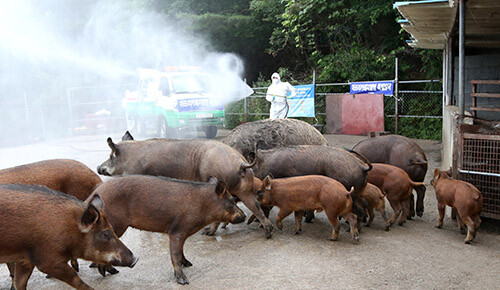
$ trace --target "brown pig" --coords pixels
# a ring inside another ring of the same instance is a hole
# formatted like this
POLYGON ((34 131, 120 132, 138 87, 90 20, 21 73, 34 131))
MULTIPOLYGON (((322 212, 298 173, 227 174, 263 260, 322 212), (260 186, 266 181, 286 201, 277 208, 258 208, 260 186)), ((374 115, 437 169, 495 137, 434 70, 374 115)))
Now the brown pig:
POLYGON ((324 176, 316 175, 310 175, 286 178, 272 179, 269 175, 263 180, 261 190, 258 191, 258 198, 262 205, 269 206, 276 206, 280 208, 277 218, 276 225, 281 231, 282 227, 282 220, 294 211, 296 226, 295 234, 302 233, 302 227, 301 223, 303 214, 305 210, 315 210, 320 211, 324 210, 328 218, 334 229, 329 239, 335 241, 338 239, 340 224, 338 217, 343 217, 349 222, 351 235, 355 241, 359 241, 359 235, 357 227, 357 219, 356 215, 352 213, 352 200, 351 195, 353 187, 349 193, 341 183, 335 180, 324 176))
POLYGON ((74 196, 82 201, 87 199, 87 198, 102 180, 99 176, 84 164, 75 160, 67 159, 51 159, 13 167, 0 170, 0 184, 13 183, 39 185, 43 185, 55 190, 74 196))
POLYGON ((361 199, 366 202, 365 207, 366 214, 369 216, 369 219, 365 226, 369 227, 373 220, 375 215, 374 213, 374 209, 381 213, 383 218, 386 223, 386 230, 390 229, 389 228, 389 223, 385 211, 385 196, 379 188, 373 184, 367 183, 366 187, 360 194, 361 199))
MULTIPOLYGON (((207 182, 211 176, 225 182, 230 193, 240 199, 245 205, 263 223, 267 239, 272 237, 273 226, 264 214, 255 196, 253 185, 254 181, 254 173, 252 169, 255 163, 248 163, 241 154, 233 148, 218 141, 197 139, 191 140, 163 139, 152 139, 141 141, 134 140, 128 131, 122 136, 122 141, 115 144, 111 138, 106 139, 111 150, 110 158, 102 163, 96 170, 100 174, 108 176, 138 174, 161 176, 192 181, 207 182)), ((215 222, 205 233, 212 236, 219 226, 215 222)))
POLYGON ((481 224, 480 214, 482 210, 483 200, 481 193, 475 186, 467 182, 451 178, 447 173, 436 168, 434 172, 434 177, 431 182, 435 189, 438 204, 439 218, 436 227, 438 228, 442 228, 446 205, 456 209, 458 213, 457 220, 460 231, 465 235, 465 230, 464 223, 467 227, 467 235, 464 242, 468 244, 475 238, 477 230, 481 224))
POLYGON ((406 221, 410 208, 409 198, 415 186, 424 186, 423 182, 413 182, 407 173, 402 169, 393 165, 378 163, 372 163, 373 168, 368 173, 368 181, 382 190, 393 209, 394 213, 386 227, 386 231, 397 220, 400 215, 399 225, 402 226, 406 221))
MULTIPOLYGON (((0 170, 0 184, 15 183, 22 184, 43 185, 55 190, 74 196, 83 202, 102 181, 99 176, 84 164, 75 160, 67 159, 51 159, 13 167, 0 170)), ((71 264, 77 272, 78 270, 78 264, 76 260, 72 260, 71 264)), ((11 275, 13 277, 15 265, 8 264, 11 275)))
POLYGON ((15 273, 13 283, 16 289, 25 289, 29 278, 35 266, 41 271, 67 283, 76 289, 93 289, 80 279, 76 271, 66 263, 71 259, 81 258, 100 263, 109 263, 113 265, 133 267, 138 260, 127 247, 121 242, 113 231, 103 211, 104 204, 98 195, 93 196, 85 203, 71 196, 50 189, 44 186, 40 186, 16 184, 1 184, 0 189, 0 263, 15 263, 15 273))
POLYGON ((170 253, 176 279, 179 284, 189 284, 188 280, 182 270, 182 266, 187 267, 193 266, 185 257, 183 251, 185 240, 205 226, 214 222, 242 223, 246 217, 242 210, 237 207, 226 187, 225 183, 212 178, 209 183, 194 182, 167 178, 142 175, 129 175, 115 178, 103 183, 95 190, 95 194, 99 194, 106 204, 105 212, 116 233, 120 237, 130 227, 153 232, 168 233, 170 241, 170 253))

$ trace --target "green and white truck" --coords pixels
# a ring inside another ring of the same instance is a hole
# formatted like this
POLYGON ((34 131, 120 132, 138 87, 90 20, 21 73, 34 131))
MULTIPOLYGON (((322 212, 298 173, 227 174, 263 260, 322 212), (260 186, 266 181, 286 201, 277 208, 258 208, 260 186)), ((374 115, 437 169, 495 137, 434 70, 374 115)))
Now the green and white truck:
POLYGON ((224 107, 220 100, 207 90, 211 81, 211 76, 203 72, 199 67, 166 67, 164 71, 149 69, 138 69, 139 75, 138 91, 126 91, 123 103, 125 110, 128 130, 137 135, 142 136, 153 134, 162 138, 177 138, 181 130, 188 129, 205 132, 206 138, 215 138, 218 127, 224 125, 224 107))

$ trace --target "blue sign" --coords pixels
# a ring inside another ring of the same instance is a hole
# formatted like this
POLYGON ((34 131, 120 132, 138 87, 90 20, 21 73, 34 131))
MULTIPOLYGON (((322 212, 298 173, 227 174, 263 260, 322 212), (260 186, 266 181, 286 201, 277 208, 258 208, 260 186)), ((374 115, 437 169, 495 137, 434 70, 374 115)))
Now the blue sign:
POLYGON ((304 85, 294 86, 296 89, 296 95, 293 97, 288 97, 288 101, 289 109, 286 117, 315 117, 314 91, 314 87, 313 83, 308 85, 304 85))
POLYGON ((393 95, 394 85, 394 81, 380 81, 378 82, 359 82, 351 83, 350 86, 350 94, 376 94, 393 95))

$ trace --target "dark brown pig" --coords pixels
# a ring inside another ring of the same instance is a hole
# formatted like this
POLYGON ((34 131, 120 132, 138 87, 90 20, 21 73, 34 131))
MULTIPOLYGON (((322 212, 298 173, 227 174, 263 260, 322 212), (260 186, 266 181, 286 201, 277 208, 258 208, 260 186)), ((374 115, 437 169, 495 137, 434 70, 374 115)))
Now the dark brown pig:
POLYGON ((0 184, 11 183, 42 185, 46 186, 54 190, 62 192, 76 197, 81 200, 86 200, 98 184, 102 182, 101 178, 84 164, 75 160, 67 159, 51 159, 13 167, 0 170, 0 184))
POLYGON ((402 226, 406 221, 409 210, 409 197, 412 193, 414 186, 424 186, 423 182, 413 182, 408 175, 403 169, 392 165, 379 163, 372 163, 373 168, 368 173, 368 182, 378 187, 385 195, 390 204, 393 209, 394 213, 385 229, 389 231, 389 227, 397 220, 400 215, 399 225, 402 226))
MULTIPOLYGON (((412 180, 416 182, 423 182, 427 171, 428 165, 425 153, 420 146, 410 139, 406 137, 397 135, 386 135, 364 140, 355 145, 353 149, 363 155, 373 163, 382 163, 394 165, 406 171, 412 180)), ((425 186, 417 186, 415 189, 417 194, 416 211, 417 215, 421 217, 423 214, 424 208, 425 186)), ((414 198, 412 193, 410 196, 410 213, 408 217, 410 219, 415 216, 414 198)))
POLYGON ((105 212, 116 233, 119 237, 130 227, 148 231, 164 233, 169 234, 171 262, 174 268, 174 273, 178 283, 183 284, 189 283, 182 270, 182 266, 189 267, 193 265, 184 257, 183 248, 186 239, 207 225, 216 222, 222 222, 239 223, 244 221, 246 217, 242 210, 237 207, 226 187, 224 182, 215 180, 210 183, 195 182, 143 175, 129 175, 115 178, 105 182, 95 190, 95 194, 99 194, 106 204, 105 212))
POLYGON ((283 146, 298 145, 327 145, 327 141, 318 130, 308 123, 295 119, 267 119, 245 123, 240 125, 235 128, 224 138, 222 142, 234 148, 246 157, 253 152, 256 144, 262 149, 269 149, 283 146))
MULTIPOLYGON (((67 159, 51 159, 13 167, 0 170, 0 184, 15 183, 22 184, 43 185, 55 190, 74 196, 83 202, 102 181, 98 175, 82 163, 75 160, 67 159)), ((73 259, 70 264, 78 271, 78 263, 73 259)), ((9 270, 12 277, 14 273, 14 264, 9 264, 9 270)))
POLYGON ((295 213, 295 219, 296 225, 295 234, 302 233, 302 225, 301 223, 304 210, 315 210, 320 211, 324 210, 328 218, 334 229, 329 239, 335 241, 338 239, 340 224, 338 217, 343 217, 349 222, 351 235, 355 241, 359 241, 359 236, 357 228, 357 218, 351 211, 353 202, 351 196, 354 189, 353 187, 349 193, 337 180, 323 176, 313 175, 276 179, 272 179, 268 176, 263 180, 261 189, 258 193, 258 198, 262 205, 271 206, 276 206, 280 208, 277 217, 276 224, 280 231, 283 227, 282 220, 293 212, 295 213))
POLYGON ((464 241, 467 245, 475 238, 477 230, 481 224, 480 214, 482 210, 483 200, 481 193, 475 186, 467 182, 451 178, 447 173, 436 168, 434 172, 434 177, 431 182, 435 189, 438 204, 439 218, 436 227, 438 228, 442 228, 446 205, 457 209, 458 214, 457 217, 458 227, 463 234, 468 233, 464 241), (467 227, 467 231, 465 230, 464 223, 467 227))
MULTIPOLYGON (((207 140, 203 139, 193 140, 153 139, 142 141, 135 141, 127 131, 122 138, 122 142, 115 144, 110 137, 107 141, 111 149, 110 158, 100 165, 97 170, 99 174, 111 175, 143 174, 168 177, 193 181, 207 182, 211 176, 225 182, 231 194, 239 198, 252 213, 263 223, 267 238, 271 238, 273 230, 271 222, 265 217, 255 196, 253 187, 254 179, 254 174, 251 167, 255 164, 248 164, 241 154, 231 147, 215 140, 207 140)), ((213 224, 206 234, 213 235, 218 225, 213 224)))
POLYGON ((138 260, 127 247, 121 242, 113 231, 103 211, 104 204, 98 195, 93 196, 85 203, 71 196, 50 189, 44 186, 13 184, 1 184, 0 189, 0 263, 15 263, 15 274, 13 283, 16 289, 25 289, 29 278, 35 266, 41 271, 67 283, 76 289, 93 289, 80 279, 76 271, 66 263, 71 259, 81 258, 100 263, 109 263, 113 265, 133 267, 138 260))
POLYGON ((367 183, 365 189, 360 193, 360 197, 365 203, 365 211, 369 218, 366 224, 368 228, 371 224, 375 216, 374 211, 375 209, 380 213, 386 224, 386 230, 388 230, 390 225, 389 224, 388 219, 385 212, 385 196, 379 188, 371 183, 367 183))
POLYGON ((258 150, 257 155, 258 156, 256 164, 253 168, 256 177, 262 179, 270 174, 276 178, 280 178, 307 175, 323 175, 334 179, 338 181, 347 189, 354 187, 354 191, 351 196, 354 202, 354 212, 360 219, 364 213, 357 200, 357 196, 365 186, 367 181, 367 173, 371 168, 371 164, 365 159, 354 151, 349 151, 339 148, 325 146, 301 145, 299 146, 287 146, 266 150, 258 150))

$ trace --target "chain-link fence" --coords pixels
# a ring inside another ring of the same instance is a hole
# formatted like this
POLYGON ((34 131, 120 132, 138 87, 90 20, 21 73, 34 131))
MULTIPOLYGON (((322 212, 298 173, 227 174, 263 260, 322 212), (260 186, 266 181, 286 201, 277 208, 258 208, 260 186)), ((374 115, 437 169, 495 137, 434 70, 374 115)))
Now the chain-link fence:
MULTIPOLYGON (((441 84, 440 80, 418 80, 416 81, 400 81, 398 84, 398 89, 393 96, 385 96, 385 127, 386 131, 403 135, 414 138, 433 139, 439 139, 441 135, 442 103, 442 97, 441 84)), ((231 104, 226 107, 226 127, 232 128, 243 122, 248 122, 266 118, 269 116, 270 103, 265 100, 265 93, 267 88, 260 87, 253 88, 255 92, 252 96, 231 104)), ((298 118, 313 123, 326 124, 325 95, 344 94, 349 93, 349 83, 326 83, 324 84, 316 84, 315 103, 316 118, 298 118)))

